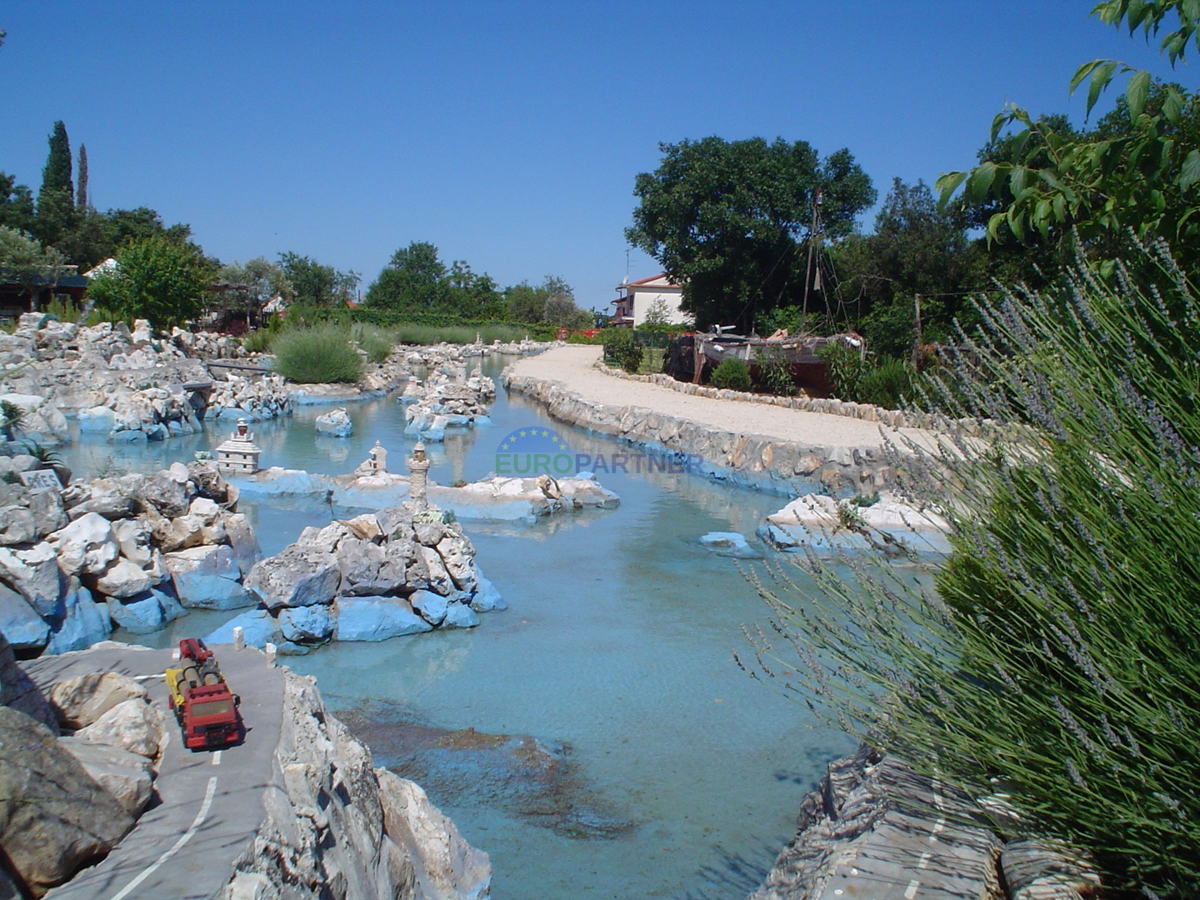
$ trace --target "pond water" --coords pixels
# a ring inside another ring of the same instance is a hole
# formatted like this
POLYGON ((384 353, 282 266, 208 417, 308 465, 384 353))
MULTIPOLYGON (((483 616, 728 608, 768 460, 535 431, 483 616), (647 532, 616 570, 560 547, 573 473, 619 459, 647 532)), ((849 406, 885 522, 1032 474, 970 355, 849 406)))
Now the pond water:
MULTIPOLYGON (((498 900, 746 897, 792 833, 799 802, 830 760, 851 748, 847 737, 817 726, 806 709, 750 679, 732 662, 732 650, 747 647, 740 627, 765 620, 765 609, 730 558, 719 557, 696 543, 708 531, 738 531, 750 538, 763 516, 781 507, 781 499, 685 474, 630 472, 599 476, 622 500, 618 510, 586 512, 535 523, 466 523, 481 568, 510 604, 470 631, 441 631, 379 643, 337 643, 286 661, 296 671, 317 676, 327 702, 372 748, 378 762, 418 781, 473 845, 490 853, 494 871, 492 894, 498 900)), ((332 474, 353 470, 377 439, 389 450, 389 468, 399 472, 414 440, 403 437, 403 409, 393 398, 349 406, 356 430, 349 440, 318 437, 311 421, 327 407, 300 407, 290 421, 253 424, 264 463, 332 474)), ((448 436, 444 445, 431 445, 432 478, 442 483, 488 475, 499 440, 515 428, 536 425, 556 431, 576 454, 631 452, 614 441, 551 421, 536 405, 500 390, 493 412, 494 427, 448 436)), ((210 423, 207 433, 145 446, 113 446, 87 435, 66 454, 77 473, 155 470, 222 441, 231 424, 210 423)), ((357 513, 312 501, 242 501, 267 555, 293 541, 302 528, 357 513)), ((124 639, 166 646, 179 637, 206 633, 232 614, 194 611, 166 633, 124 639)), ((497 375, 501 362, 491 360, 484 372, 497 375)))

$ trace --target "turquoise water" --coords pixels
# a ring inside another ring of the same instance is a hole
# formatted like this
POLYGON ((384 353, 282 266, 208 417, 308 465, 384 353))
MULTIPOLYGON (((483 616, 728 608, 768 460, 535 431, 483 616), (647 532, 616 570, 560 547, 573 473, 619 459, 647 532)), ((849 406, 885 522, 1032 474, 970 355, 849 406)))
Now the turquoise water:
MULTIPOLYGON (((732 651, 747 647, 740 627, 765 620, 765 610, 732 561, 701 548, 696 539, 708 531, 738 531, 750 537, 762 517, 783 505, 779 498, 723 486, 692 475, 628 472, 600 476, 623 500, 618 510, 584 513, 529 525, 467 523, 480 566, 507 599, 509 610, 485 615, 476 630, 434 633, 380 643, 330 645, 287 663, 299 672, 318 676, 324 697, 371 742, 378 761, 419 780, 472 844, 491 854, 496 900, 745 897, 792 833, 798 804, 829 760, 850 748, 847 738, 815 726, 806 709, 753 681, 733 664, 732 651), (408 752, 415 727, 433 743, 427 753, 408 752), (509 752, 490 748, 510 734, 509 752)), ((410 448, 399 403, 386 400, 349 407, 356 433, 348 440, 317 437, 311 423, 322 407, 301 408, 290 422, 254 424, 264 463, 334 474, 354 469, 377 439, 390 451, 388 467, 397 472, 410 448)), ((574 453, 629 453, 629 447, 551 421, 533 404, 501 391, 493 411, 494 427, 452 436, 431 451, 435 481, 472 480, 490 473, 498 441, 512 429, 535 424, 558 431, 574 453)), ((139 448, 118 448, 90 440, 70 450, 71 461, 82 474, 90 457, 113 469, 152 470, 219 442, 228 426, 207 434, 139 448)), ((321 503, 301 502, 244 505, 268 555, 290 543, 304 525, 328 523, 332 511, 321 503)), ((194 613, 155 640, 208 631, 230 613, 194 613)))

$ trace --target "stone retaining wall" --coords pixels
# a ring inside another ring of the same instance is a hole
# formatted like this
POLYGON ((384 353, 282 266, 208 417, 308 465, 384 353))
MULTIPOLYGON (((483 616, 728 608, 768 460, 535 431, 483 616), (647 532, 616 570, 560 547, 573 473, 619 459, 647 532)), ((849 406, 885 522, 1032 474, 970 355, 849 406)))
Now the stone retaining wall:
MULTIPOLYGON (((871 493, 893 482, 895 473, 885 450, 874 446, 804 445, 761 435, 722 430, 640 407, 611 405, 585 400, 559 382, 514 375, 506 369, 501 378, 506 388, 520 392, 543 404, 554 418, 638 445, 662 448, 699 459, 717 477, 728 477, 727 469, 750 483, 805 480, 836 493, 871 493)), ((774 405, 809 404, 837 404, 841 401, 769 397, 679 383, 665 375, 631 376, 620 376, 646 380, 664 379, 684 392, 730 400, 751 398, 759 402, 779 401, 774 405)), ((797 405, 793 408, 816 412, 830 412, 822 407, 797 405)), ((873 420, 892 425, 891 421, 877 417, 873 420)), ((846 408, 859 404, 840 404, 846 408)))

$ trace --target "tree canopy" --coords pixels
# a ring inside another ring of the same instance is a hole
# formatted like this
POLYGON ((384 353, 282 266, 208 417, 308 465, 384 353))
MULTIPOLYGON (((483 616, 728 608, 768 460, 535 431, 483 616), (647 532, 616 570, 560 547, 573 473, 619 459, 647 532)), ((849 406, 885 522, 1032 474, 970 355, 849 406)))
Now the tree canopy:
POLYGON ((116 254, 117 268, 113 271, 96 277, 90 282, 89 293, 96 306, 119 318, 129 319, 144 318, 160 329, 168 329, 197 317, 204 309, 213 272, 210 264, 196 246, 158 235, 126 242, 116 254))
POLYGON ((873 203, 876 195, 869 179, 847 149, 839 150, 822 160, 807 142, 786 143, 781 137, 770 143, 761 138, 731 142, 715 137, 659 145, 664 156, 656 172, 637 175, 634 193, 640 201, 626 234, 628 241, 656 258, 672 280, 683 285, 683 308, 696 316, 698 327, 734 323, 749 331, 760 311, 803 299, 808 271, 804 244, 819 238, 836 240, 853 232, 855 216, 873 203))
POLYGON ((438 248, 430 242, 415 241, 397 250, 368 290, 365 299, 367 305, 399 312, 415 314, 435 313, 451 315, 466 319, 495 318, 503 313, 504 303, 496 282, 488 274, 476 274, 465 261, 455 260, 449 268, 441 261, 438 248))
POLYGON ((288 251, 279 255, 279 267, 291 289, 291 297, 297 304, 325 307, 342 305, 355 298, 360 276, 352 271, 342 272, 329 265, 324 265, 309 257, 288 251))

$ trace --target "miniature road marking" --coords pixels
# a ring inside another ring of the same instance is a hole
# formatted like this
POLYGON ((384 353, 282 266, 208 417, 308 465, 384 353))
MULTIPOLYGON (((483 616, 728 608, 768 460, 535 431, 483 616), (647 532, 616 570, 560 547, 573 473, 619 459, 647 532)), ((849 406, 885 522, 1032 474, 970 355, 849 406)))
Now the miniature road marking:
POLYGON ((142 681, 140 680, 165 679, 165 673, 159 673, 157 674, 153 674, 132 676, 133 680, 142 681))
POLYGON ((193 822, 186 832, 166 851, 122 890, 111 899, 114 900, 123 900, 164 863, 178 852, 191 838, 198 830, 203 823, 210 809, 215 792, 217 781, 217 776, 213 776, 209 779, 204 800, 193 822))
POLYGON ((915 898, 920 882, 916 880, 912 880, 909 884, 904 893, 905 900, 912 900, 915 898))
POLYGON ((926 852, 921 855, 917 868, 922 869, 926 868, 932 856, 931 852, 926 852))
POLYGON ((223 751, 219 750, 213 754, 212 761, 212 766, 217 766, 221 764, 221 755, 223 751))

